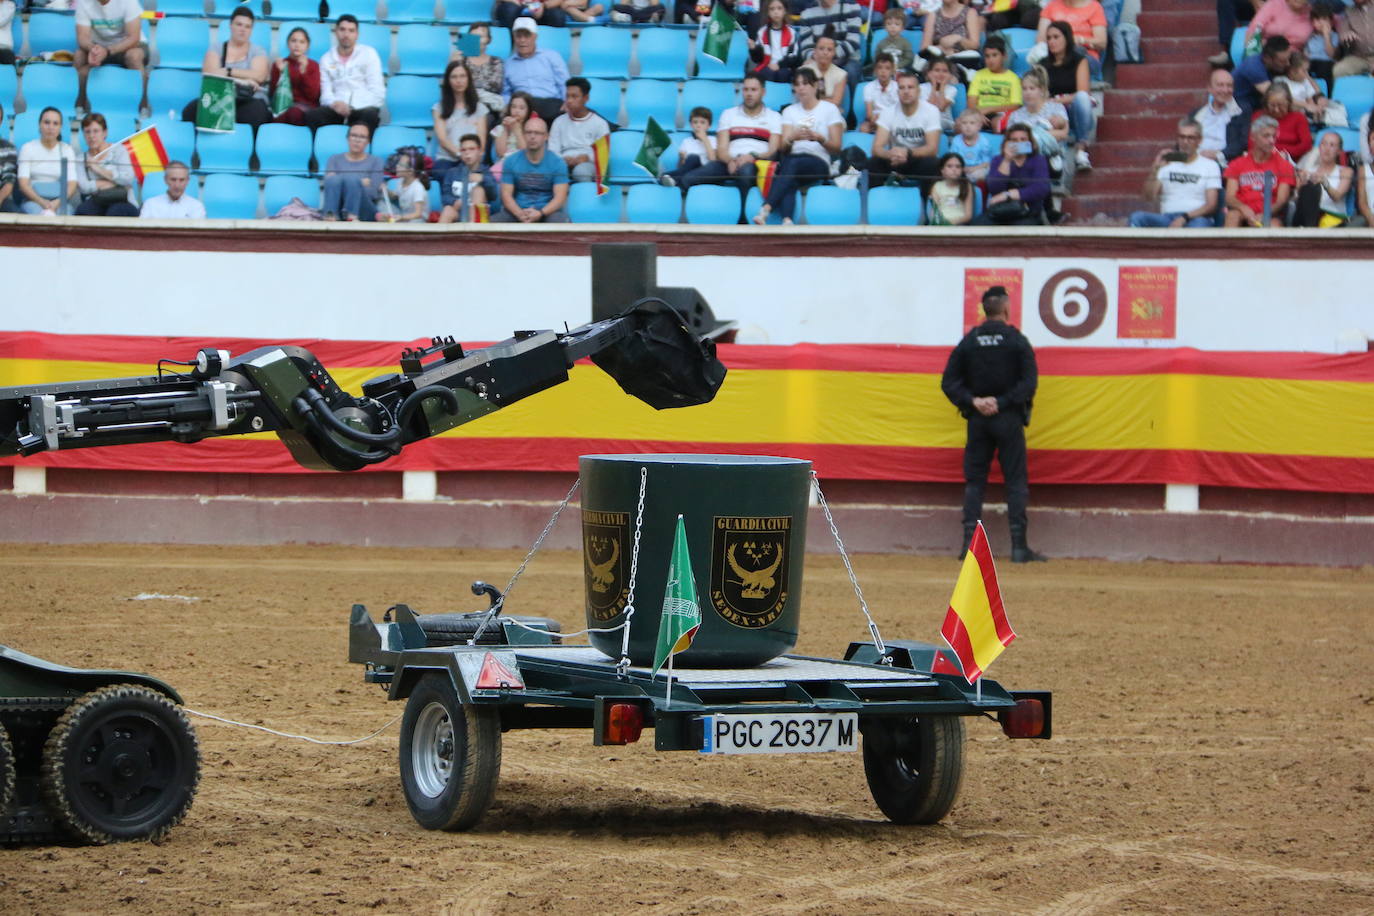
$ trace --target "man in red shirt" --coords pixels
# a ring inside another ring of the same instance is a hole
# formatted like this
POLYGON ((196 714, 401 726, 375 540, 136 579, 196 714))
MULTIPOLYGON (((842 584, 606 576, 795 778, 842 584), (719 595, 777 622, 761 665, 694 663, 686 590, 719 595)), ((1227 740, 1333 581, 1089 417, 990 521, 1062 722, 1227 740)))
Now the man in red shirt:
POLYGON ((1230 228, 1263 226, 1266 175, 1272 175, 1273 196, 1270 200, 1270 227, 1282 227, 1284 211, 1296 182, 1293 166, 1289 159, 1275 150, 1278 123, 1269 115, 1262 115, 1253 122, 1251 129, 1251 149, 1249 153, 1232 161, 1224 171, 1226 208, 1225 227, 1230 228))

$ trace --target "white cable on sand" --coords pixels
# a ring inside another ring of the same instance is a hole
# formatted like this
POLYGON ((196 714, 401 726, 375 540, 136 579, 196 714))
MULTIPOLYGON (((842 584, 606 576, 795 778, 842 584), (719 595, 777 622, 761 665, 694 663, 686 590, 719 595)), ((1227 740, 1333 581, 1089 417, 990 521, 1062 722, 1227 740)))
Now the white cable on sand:
POLYGON ((188 714, 247 729, 257 730, 285 738, 300 740, 319 745, 338 746, 345 746, 363 743, 375 737, 401 719, 402 715, 398 715, 372 733, 362 738, 346 741, 331 741, 314 738, 307 736, 283 732, 263 726, 241 722, 199 711, 183 706, 182 709, 188 714))

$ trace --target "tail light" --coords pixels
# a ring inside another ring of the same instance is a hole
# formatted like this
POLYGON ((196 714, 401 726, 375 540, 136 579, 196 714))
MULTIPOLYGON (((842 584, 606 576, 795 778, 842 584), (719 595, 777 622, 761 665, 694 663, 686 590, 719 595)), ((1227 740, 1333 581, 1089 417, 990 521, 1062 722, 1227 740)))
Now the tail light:
POLYGON ((1044 705, 1040 699, 1019 698, 1013 708, 1000 710, 998 716, 1003 731, 1009 738, 1034 738, 1041 737, 1045 731, 1046 718, 1044 705))
POLYGON ((631 703, 612 703, 607 707, 603 722, 602 745, 623 745, 633 743, 640 739, 644 723, 643 711, 639 705, 631 703))

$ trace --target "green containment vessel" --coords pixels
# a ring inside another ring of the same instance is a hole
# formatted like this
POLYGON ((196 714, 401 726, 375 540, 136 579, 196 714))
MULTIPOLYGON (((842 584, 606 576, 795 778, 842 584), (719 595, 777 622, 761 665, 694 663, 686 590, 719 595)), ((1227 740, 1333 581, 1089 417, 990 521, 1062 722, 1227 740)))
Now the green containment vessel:
MULTIPOLYGON (((623 622, 632 564, 642 468, 645 473, 645 492, 629 650, 634 665, 652 665, 677 517, 683 515, 702 619, 691 647, 674 658, 675 667, 746 667, 761 664, 793 648, 799 632, 807 511, 811 480, 811 462, 785 457, 718 455, 634 455, 584 455, 580 460, 586 614, 589 627, 611 627, 623 622)), ((592 645, 613 659, 621 658, 622 632, 591 635, 592 645)))

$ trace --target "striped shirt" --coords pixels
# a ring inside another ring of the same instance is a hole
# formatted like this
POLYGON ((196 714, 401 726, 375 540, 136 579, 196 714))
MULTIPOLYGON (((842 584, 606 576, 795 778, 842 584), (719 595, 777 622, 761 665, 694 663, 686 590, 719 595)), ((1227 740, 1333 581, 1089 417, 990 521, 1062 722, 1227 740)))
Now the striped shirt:
POLYGON ((818 5, 804 10, 801 14, 801 35, 799 51, 802 57, 809 56, 817 38, 822 37, 830 27, 837 41, 836 62, 840 64, 860 59, 862 11, 858 5, 848 0, 838 0, 830 6, 818 5))

